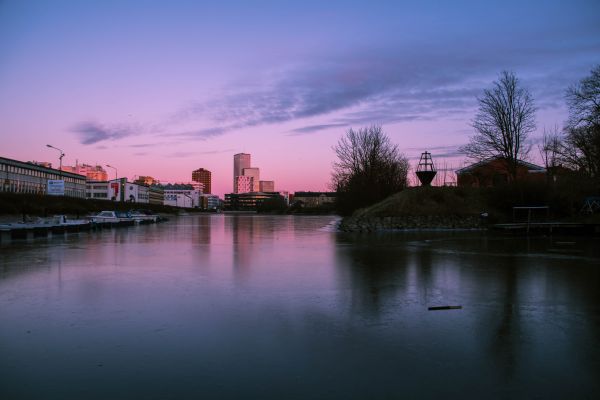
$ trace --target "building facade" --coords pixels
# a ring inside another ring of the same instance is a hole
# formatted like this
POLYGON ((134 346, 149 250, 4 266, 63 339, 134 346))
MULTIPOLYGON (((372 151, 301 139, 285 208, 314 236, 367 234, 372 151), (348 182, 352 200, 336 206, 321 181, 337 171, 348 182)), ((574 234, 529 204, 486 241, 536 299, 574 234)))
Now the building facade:
POLYGON ((261 181, 263 180, 259 181, 259 191, 262 192, 275 192, 275 188, 274 181, 261 181))
POLYGON ((293 202, 299 204, 303 206, 312 208, 332 206, 335 202, 337 197, 337 192, 295 192, 293 198, 293 202))
POLYGON ((84 175, 88 181, 107 181, 108 177, 107 172, 99 165, 94 166, 86 164, 79 164, 77 162, 75 166, 62 166, 62 170, 65 171, 77 174, 84 175))
POLYGON ((255 211, 261 203, 268 199, 272 199, 281 198, 281 194, 277 193, 250 192, 252 193, 235 193, 225 194, 225 201, 224 206, 226 210, 239 211, 255 211))
POLYGON ((164 189, 164 205, 185 208, 196 208, 201 206, 200 198, 202 192, 194 189, 164 189))
POLYGON ((44 195, 48 194, 48 186, 57 181, 64 181, 64 196, 72 197, 85 198, 86 194, 86 177, 81 175, 49 168, 31 163, 0 157, 0 191, 4 192, 37 194, 44 195))
POLYGON ((204 194, 200 195, 200 208, 204 210, 211 211, 215 211, 219 209, 220 207, 220 200, 218 196, 217 195, 207 194, 204 194))
MULTIPOLYGON (((457 170, 457 186, 486 187, 496 186, 508 183, 510 179, 505 160, 499 157, 495 157, 478 162, 457 170)), ((543 180, 546 176, 546 171, 543 167, 523 161, 519 160, 517 164, 517 174, 516 179, 521 180, 538 179, 543 180)))
POLYGON ((192 172, 192 181, 204 184, 203 185, 203 193, 210 194, 211 192, 211 172, 203 168, 200 168, 192 172))
POLYGON ((234 159, 233 182, 233 189, 234 193, 237 193, 237 186, 238 188, 237 177, 244 175, 243 174, 243 169, 251 167, 251 155, 244 153, 239 153, 234 155, 234 159))
POLYGON ((252 192, 256 192, 260 191, 259 184, 260 186, 260 169, 255 167, 250 167, 252 168, 244 168, 243 171, 243 176, 245 176, 250 177, 252 181, 252 185, 250 190, 248 191, 252 192))
POLYGON ((234 193, 245 193, 252 192, 253 187, 254 185, 253 178, 248 176, 240 175, 242 176, 237 176, 235 180, 235 188, 234 193))

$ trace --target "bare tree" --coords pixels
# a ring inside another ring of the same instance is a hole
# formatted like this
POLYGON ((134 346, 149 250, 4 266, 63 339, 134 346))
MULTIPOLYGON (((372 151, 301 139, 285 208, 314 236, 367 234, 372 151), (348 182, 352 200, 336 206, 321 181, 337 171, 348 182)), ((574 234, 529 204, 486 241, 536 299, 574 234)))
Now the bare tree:
POLYGON ((516 179, 518 161, 526 157, 530 149, 526 141, 530 133, 535 130, 535 114, 536 110, 532 97, 528 91, 519 85, 519 81, 514 73, 505 71, 500 74, 499 80, 494 82, 492 89, 485 89, 483 95, 478 98, 479 108, 472 125, 477 132, 462 149, 468 157, 480 160, 492 157, 501 157, 505 162, 507 171, 512 179, 516 179))
POLYGON ((543 139, 542 143, 538 147, 541 157, 547 170, 549 171, 560 164, 563 144, 561 140, 561 135, 558 126, 556 126, 551 130, 546 130, 544 127, 543 139))
POLYGON ((565 134, 563 154, 565 161, 573 167, 591 177, 598 177, 600 172, 600 65, 592 69, 590 76, 583 79, 577 84, 568 89, 566 95, 567 104, 569 109, 569 118, 565 127, 565 134))
POLYGON ((343 213, 349 213, 358 208, 367 206, 383 199, 388 196, 401 190, 407 186, 408 160, 390 140, 379 125, 355 130, 349 129, 345 136, 340 139, 334 149, 338 158, 333 166, 332 185, 338 193, 338 209, 343 213))

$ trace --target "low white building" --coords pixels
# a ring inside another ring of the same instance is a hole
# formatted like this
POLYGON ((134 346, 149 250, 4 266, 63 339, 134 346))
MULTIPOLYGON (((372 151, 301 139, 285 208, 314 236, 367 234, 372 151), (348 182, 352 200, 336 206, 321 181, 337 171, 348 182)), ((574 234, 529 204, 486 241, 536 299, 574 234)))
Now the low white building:
POLYGON ((127 178, 119 178, 119 179, 107 181, 86 181, 86 198, 108 200, 124 202, 145 203, 149 203, 149 186, 142 184, 127 182, 127 178))
POLYGON ((201 202, 200 197, 202 194, 202 190, 190 189, 164 189, 164 205, 168 205, 176 207, 189 208, 195 208, 201 206, 201 202))

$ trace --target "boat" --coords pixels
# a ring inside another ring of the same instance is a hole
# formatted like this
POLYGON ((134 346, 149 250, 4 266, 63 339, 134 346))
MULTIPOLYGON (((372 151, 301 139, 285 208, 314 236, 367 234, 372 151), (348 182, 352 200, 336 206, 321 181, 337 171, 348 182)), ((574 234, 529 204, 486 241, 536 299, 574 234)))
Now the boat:
POLYGON ((155 223, 160 220, 160 216, 157 215, 148 210, 144 210, 138 209, 140 210, 132 210, 128 212, 129 217, 133 219, 138 223, 155 223))
POLYGON ((127 213, 125 213, 114 211, 102 211, 94 216, 90 217, 90 220, 94 223, 100 223, 125 225, 132 224, 135 222, 127 213))

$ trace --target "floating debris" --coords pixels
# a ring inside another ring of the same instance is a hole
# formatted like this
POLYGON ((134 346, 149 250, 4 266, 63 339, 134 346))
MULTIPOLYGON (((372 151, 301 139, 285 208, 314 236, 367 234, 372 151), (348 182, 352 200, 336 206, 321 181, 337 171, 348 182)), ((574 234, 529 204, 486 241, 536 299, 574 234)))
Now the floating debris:
POLYGON ((432 311, 439 310, 447 310, 458 309, 462 309, 462 306, 460 305, 447 305, 445 306, 436 306, 428 307, 428 310, 432 311))

